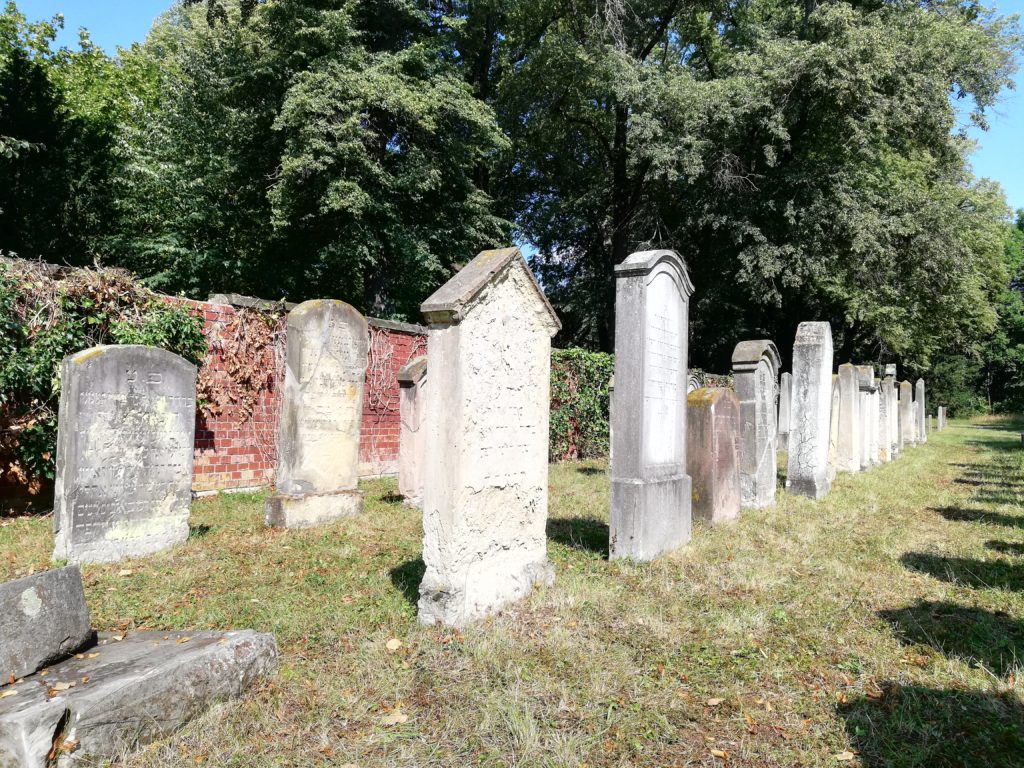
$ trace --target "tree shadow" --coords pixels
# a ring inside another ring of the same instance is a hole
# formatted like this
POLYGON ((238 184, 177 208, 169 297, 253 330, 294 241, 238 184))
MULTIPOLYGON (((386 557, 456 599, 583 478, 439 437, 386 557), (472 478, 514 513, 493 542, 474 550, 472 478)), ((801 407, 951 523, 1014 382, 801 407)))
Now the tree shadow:
POLYGON ((1024 483, 1005 479, 1005 476, 991 475, 979 475, 972 477, 962 477, 954 479, 954 483, 962 485, 966 485, 981 488, 992 487, 1008 489, 1024 487, 1024 483))
POLYGON ((418 605, 419 597, 419 588, 425 573, 426 567, 422 558, 415 558, 391 569, 388 573, 393 584, 414 607, 418 605))
POLYGON ((876 698, 862 698, 840 706, 837 711, 844 720, 852 744, 865 768, 1019 768, 1024 762, 1024 708, 1013 694, 998 695, 972 691, 944 690, 886 682, 881 685, 882 695, 876 698))
POLYGON ((950 521, 977 522, 1008 527, 1024 527, 1024 517, 991 512, 979 509, 946 506, 944 507, 931 507, 929 511, 934 511, 950 521))
POLYGON ((980 589, 1002 589, 1010 591, 1024 591, 1024 567, 1000 560, 984 561, 968 558, 951 557, 926 553, 905 553, 900 560, 906 568, 926 574, 949 583, 980 589))
POLYGON ((878 615, 893 626, 894 634, 903 644, 928 646, 948 657, 960 658, 973 666, 981 666, 1001 677, 1005 677, 1019 664, 1024 648, 1024 623, 1014 619, 1005 612, 966 607, 947 602, 920 601, 916 604, 904 608, 878 611, 878 615))
POLYGON ((609 524, 595 518, 549 518, 546 531, 548 539, 573 549, 596 553, 607 559, 609 543, 609 524))
POLYGON ((999 540, 989 540, 985 545, 987 549, 1011 555, 1024 556, 1024 543, 1018 542, 1007 542, 999 540))
POLYGON ((599 467, 584 466, 576 467, 576 472, 583 475, 590 476, 603 475, 607 474, 607 470, 599 467))

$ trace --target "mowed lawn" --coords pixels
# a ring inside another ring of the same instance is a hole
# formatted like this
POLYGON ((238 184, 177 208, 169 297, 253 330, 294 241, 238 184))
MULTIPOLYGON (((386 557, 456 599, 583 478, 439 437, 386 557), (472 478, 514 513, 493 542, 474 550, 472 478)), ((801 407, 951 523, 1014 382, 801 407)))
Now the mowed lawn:
MULTIPOLYGON (((367 507, 364 517, 301 533, 263 529, 261 495, 223 496, 194 503, 191 540, 172 552, 141 560, 83 569, 94 624, 99 630, 255 628, 275 634, 283 654, 279 675, 239 701, 222 705, 178 734, 125 760, 128 766, 949 766, 1021 766, 1024 759, 1024 460, 1016 423, 958 422, 893 463, 858 476, 840 476, 828 498, 817 503, 780 493, 775 509, 744 512, 739 522, 713 529, 697 527, 691 544, 651 565, 607 561, 607 474, 599 463, 552 466, 548 549, 557 573, 556 583, 493 619, 461 631, 416 625, 415 598, 422 571, 420 514, 400 504, 391 481, 366 483, 367 507)), ((47 566, 52 544, 49 518, 0 519, 0 576, 7 580, 47 566)))

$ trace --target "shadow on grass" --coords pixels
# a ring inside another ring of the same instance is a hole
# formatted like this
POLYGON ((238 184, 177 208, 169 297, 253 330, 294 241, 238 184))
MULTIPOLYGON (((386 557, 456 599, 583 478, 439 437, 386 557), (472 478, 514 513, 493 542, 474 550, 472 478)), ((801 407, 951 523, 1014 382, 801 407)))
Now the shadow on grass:
POLYGON ((905 568, 927 574, 938 579, 951 583, 974 588, 991 589, 1002 589, 1012 591, 1024 591, 1024 567, 999 560, 989 562, 968 558, 951 557, 926 553, 906 553, 900 558, 905 568))
POLYGON ((188 539, 199 539, 204 537, 211 532, 212 528, 210 525, 204 524, 193 524, 189 523, 189 532, 188 539))
POLYGON ((1017 481, 1012 481, 996 476, 991 475, 987 476, 979 475, 976 477, 964 477, 956 478, 953 482, 957 484, 983 488, 990 487, 1009 489, 1020 488, 1024 488, 1024 483, 1017 481))
POLYGON ((939 514, 946 519, 951 521, 976 522, 1009 527, 1024 527, 1024 517, 991 512, 979 509, 945 506, 947 507, 933 507, 928 509, 939 514))
POLYGON ((382 503, 390 505, 403 504, 405 497, 401 494, 391 491, 381 495, 379 499, 382 503))
POLYGON ((1008 542, 997 540, 989 540, 985 545, 987 549, 1011 555, 1024 556, 1024 543, 1018 542, 1008 542))
POLYGON ((606 470, 599 467, 581 466, 576 468, 576 472, 583 475, 590 476, 602 475, 607 474, 606 470))
POLYGON ((1024 652, 1024 623, 1013 619, 1006 612, 964 607, 953 603, 922 601, 906 608, 879 611, 878 615, 893 626, 894 633, 901 642, 908 646, 919 645, 928 646, 949 657, 955 657, 975 666, 980 665, 1002 678, 1018 665, 1024 652))
POLYGON ((418 605, 419 595, 419 587, 425 573, 426 568, 422 557, 408 561, 390 570, 389 575, 393 584, 414 607, 418 605))
POLYGON ((596 553, 607 559, 608 555, 609 527, 607 523, 593 518, 549 518, 546 531, 548 539, 573 549, 596 553))
POLYGON ((1024 762, 1024 707, 1011 693, 1003 696, 973 691, 944 690, 913 686, 904 687, 894 683, 882 683, 883 695, 876 699, 863 698, 839 707, 838 713, 844 720, 852 743, 864 768, 1019 768, 1024 762))

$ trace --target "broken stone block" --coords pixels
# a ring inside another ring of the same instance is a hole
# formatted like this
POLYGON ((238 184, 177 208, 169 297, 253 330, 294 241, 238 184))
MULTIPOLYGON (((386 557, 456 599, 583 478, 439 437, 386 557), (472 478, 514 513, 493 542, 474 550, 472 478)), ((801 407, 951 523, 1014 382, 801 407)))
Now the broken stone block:
POLYGON ((89 615, 85 601, 81 576, 77 566, 69 566, 0 584, 0 682, 5 682, 11 677, 20 678, 33 673, 42 667, 65 658, 93 639, 89 615))
POLYGON ((733 391, 725 388, 702 388, 688 394, 687 431, 687 472, 692 482, 692 516, 713 524, 736 519, 740 512, 739 444, 740 432, 740 404, 733 391))

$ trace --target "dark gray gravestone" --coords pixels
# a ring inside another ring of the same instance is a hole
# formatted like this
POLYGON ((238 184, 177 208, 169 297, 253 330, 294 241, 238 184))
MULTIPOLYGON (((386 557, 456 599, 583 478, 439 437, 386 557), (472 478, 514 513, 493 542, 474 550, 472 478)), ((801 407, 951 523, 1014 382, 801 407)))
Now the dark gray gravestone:
POLYGON ((175 354, 157 348, 130 345, 94 347, 66 358, 62 364, 54 511, 56 542, 54 558, 77 562, 111 562, 127 557, 151 554, 188 538, 195 420, 196 367, 175 354))
POLYGON ((12 677, 17 679, 33 673, 39 669, 74 653, 93 638, 80 572, 76 565, 48 571, 0 585, 0 685, 4 684, 12 677))

